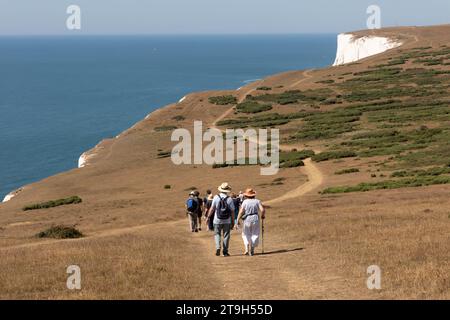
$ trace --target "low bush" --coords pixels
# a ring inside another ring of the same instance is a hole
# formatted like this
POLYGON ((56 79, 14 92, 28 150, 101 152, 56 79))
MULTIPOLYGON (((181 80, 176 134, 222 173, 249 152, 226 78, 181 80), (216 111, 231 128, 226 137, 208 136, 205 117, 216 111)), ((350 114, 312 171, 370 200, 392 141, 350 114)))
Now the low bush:
POLYGON ((236 104, 237 102, 237 98, 231 95, 225 95, 223 96, 219 96, 209 97, 208 99, 210 103, 217 105, 227 105, 236 104))
POLYGON ((38 233, 36 236, 39 238, 48 238, 61 239, 80 238, 84 236, 81 232, 74 227, 59 225, 57 226, 53 226, 43 231, 38 233))
POLYGON ((154 130, 158 132, 162 132, 174 130, 178 128, 177 126, 171 125, 166 125, 168 126, 163 126, 155 127, 154 130))
POLYGON ((352 157, 356 157, 357 155, 354 151, 344 150, 342 151, 328 151, 317 154, 312 157, 312 160, 316 162, 329 161, 327 160, 346 158, 352 157))
POLYGON ((450 182, 450 177, 444 176, 440 176, 436 177, 432 176, 427 176, 425 177, 408 178, 397 180, 389 180, 371 183, 361 183, 357 185, 353 186, 347 186, 331 187, 326 189, 321 192, 323 194, 345 193, 354 192, 364 192, 373 190, 386 189, 393 189, 409 187, 419 187, 432 185, 449 184, 450 182))
POLYGON ((42 209, 50 208, 64 205, 77 204, 82 202, 82 199, 77 196, 72 196, 72 197, 44 202, 35 204, 27 205, 23 207, 23 211, 35 210, 42 209))
POLYGON ((177 115, 177 116, 172 117, 173 120, 180 121, 185 120, 185 117, 181 115, 177 115))
POLYGON ((261 104, 255 101, 244 101, 246 102, 241 103, 236 106, 236 110, 239 112, 244 113, 251 113, 253 114, 271 110, 272 106, 269 104, 261 104))
POLYGON ((302 160, 296 159, 298 160, 289 160, 282 162, 280 162, 280 168, 293 168, 295 167, 304 166, 304 162, 302 160))
POLYGON ((340 175, 354 173, 359 172, 361 171, 357 168, 348 168, 350 169, 346 169, 340 170, 335 172, 336 175, 340 175))

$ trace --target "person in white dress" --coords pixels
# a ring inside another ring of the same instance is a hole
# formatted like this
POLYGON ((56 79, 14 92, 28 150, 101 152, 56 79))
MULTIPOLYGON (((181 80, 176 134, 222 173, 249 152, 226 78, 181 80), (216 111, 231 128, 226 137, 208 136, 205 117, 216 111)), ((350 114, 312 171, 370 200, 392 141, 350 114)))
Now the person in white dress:
POLYGON ((242 236, 245 248, 245 252, 244 255, 248 255, 253 256, 255 248, 259 245, 260 229, 260 219, 265 219, 265 209, 263 205, 260 200, 256 199, 256 193, 253 189, 249 188, 244 192, 245 199, 242 203, 239 213, 238 218, 238 225, 240 225, 241 218, 243 221, 242 236))

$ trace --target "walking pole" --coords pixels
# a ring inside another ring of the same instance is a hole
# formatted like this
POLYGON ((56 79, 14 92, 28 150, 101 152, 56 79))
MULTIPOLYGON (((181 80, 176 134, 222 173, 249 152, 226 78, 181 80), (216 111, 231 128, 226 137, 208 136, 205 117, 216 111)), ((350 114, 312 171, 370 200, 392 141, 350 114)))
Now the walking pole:
POLYGON ((264 254, 264 219, 262 219, 262 254, 264 254))

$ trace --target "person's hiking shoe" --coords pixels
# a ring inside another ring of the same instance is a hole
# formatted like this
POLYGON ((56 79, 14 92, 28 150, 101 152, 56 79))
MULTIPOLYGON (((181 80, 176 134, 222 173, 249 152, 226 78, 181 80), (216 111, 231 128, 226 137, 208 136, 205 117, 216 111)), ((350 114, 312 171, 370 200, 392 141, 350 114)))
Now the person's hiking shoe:
POLYGON ((254 256, 254 248, 252 247, 250 252, 250 256, 254 256))
POLYGON ((249 252, 247 250, 245 253, 244 251, 244 256, 248 256, 249 254, 249 252))
POLYGON ((198 232, 198 229, 195 229, 195 232, 198 232))
POLYGON ((203 229, 199 228, 198 231, 201 231, 203 229))
POLYGON ((223 255, 225 257, 229 257, 230 256, 228 252, 224 252, 223 255))
POLYGON ((220 249, 216 249, 216 256, 220 256, 220 249))

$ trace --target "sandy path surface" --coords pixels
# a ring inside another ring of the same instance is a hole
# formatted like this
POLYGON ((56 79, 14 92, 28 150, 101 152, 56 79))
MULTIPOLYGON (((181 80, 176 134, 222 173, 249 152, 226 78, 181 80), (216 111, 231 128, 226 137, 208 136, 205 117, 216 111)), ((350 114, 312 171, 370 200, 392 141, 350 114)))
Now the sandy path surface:
POLYGON ((269 200, 264 202, 265 205, 272 205, 286 200, 300 197, 306 194, 315 190, 322 184, 324 179, 323 175, 316 165, 312 161, 311 159, 304 160, 305 166, 301 168, 302 172, 307 175, 308 179, 307 182, 277 198, 269 200))

